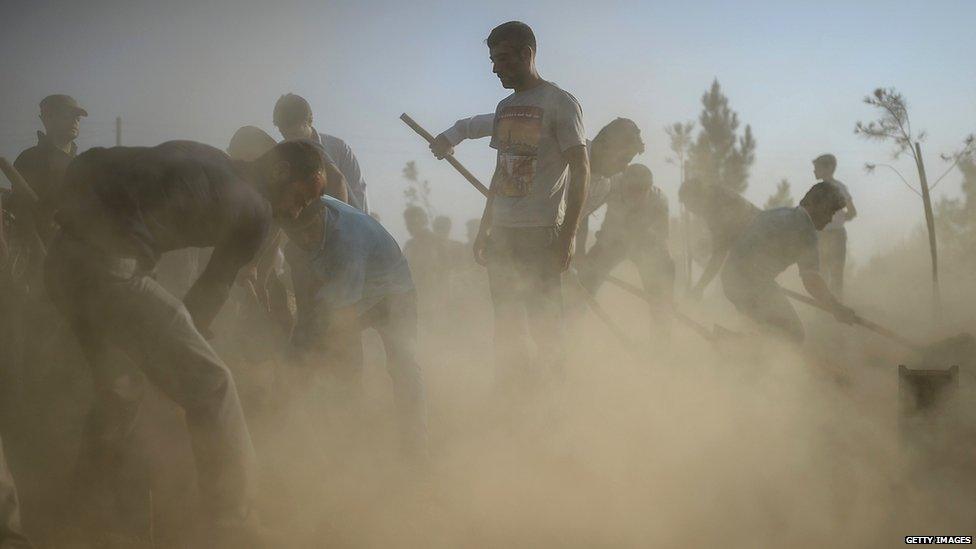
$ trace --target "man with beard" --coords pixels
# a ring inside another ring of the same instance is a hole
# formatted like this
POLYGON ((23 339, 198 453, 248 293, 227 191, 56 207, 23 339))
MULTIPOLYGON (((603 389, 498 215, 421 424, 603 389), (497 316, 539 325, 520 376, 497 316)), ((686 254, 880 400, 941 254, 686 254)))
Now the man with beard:
POLYGON ((86 427, 77 472, 80 496, 94 496, 101 485, 115 496, 116 512, 126 491, 137 489, 125 466, 133 451, 133 428, 147 379, 183 408, 196 462, 199 488, 214 543, 246 543, 237 536, 250 535, 254 453, 233 378, 227 368, 208 343, 209 326, 224 303, 240 268, 252 261, 264 243, 274 218, 296 218, 304 207, 319 197, 334 174, 315 145, 301 142, 284 142, 252 162, 233 161, 219 149, 190 141, 173 141, 154 147, 97 148, 80 155, 67 170, 56 219, 61 227, 51 246, 46 263, 48 293, 69 322, 92 369, 96 397, 86 427), (211 259, 181 302, 162 288, 152 277, 152 269, 162 252, 191 247, 215 247, 211 259), (112 355, 112 349, 124 351, 142 372, 135 371, 112 355))

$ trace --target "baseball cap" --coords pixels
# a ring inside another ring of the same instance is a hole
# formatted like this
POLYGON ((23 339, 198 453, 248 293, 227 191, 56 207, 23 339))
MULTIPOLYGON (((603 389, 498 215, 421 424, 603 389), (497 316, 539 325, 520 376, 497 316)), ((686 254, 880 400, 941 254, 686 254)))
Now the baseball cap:
POLYGON ((74 98, 68 95, 60 94, 54 95, 50 95, 41 100, 40 105, 40 109, 42 114, 46 112, 58 112, 63 113, 67 112, 87 117, 89 112, 82 108, 74 98))

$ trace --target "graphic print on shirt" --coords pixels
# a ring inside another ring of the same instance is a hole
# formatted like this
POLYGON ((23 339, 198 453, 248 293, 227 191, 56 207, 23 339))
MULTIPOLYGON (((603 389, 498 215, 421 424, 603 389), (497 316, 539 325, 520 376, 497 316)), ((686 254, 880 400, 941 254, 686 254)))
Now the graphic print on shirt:
POLYGON ((502 196, 511 197, 524 197, 530 193, 535 175, 539 141, 542 133, 543 108, 534 106, 509 106, 501 109, 498 115, 495 133, 497 139, 499 155, 498 175, 500 184, 498 188, 502 196))

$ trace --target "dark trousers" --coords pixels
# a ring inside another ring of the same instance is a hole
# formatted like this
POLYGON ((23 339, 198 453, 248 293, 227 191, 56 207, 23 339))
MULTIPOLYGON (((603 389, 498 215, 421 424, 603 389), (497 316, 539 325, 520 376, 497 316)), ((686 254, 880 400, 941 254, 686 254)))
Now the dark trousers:
POLYGON ((630 259, 636 265, 645 293, 655 301, 650 304, 650 311, 655 322, 651 329, 652 339, 661 334, 669 334, 672 314, 669 309, 673 300, 674 291, 675 265, 667 249, 663 248, 647 249, 638 244, 631 244, 621 241, 610 241, 599 238, 580 263, 578 271, 580 282, 584 289, 594 296, 608 276, 623 260, 630 259))
POLYGON ((31 545, 21 531, 18 499, 12 476, 4 458, 2 442, 0 440, 0 549, 28 549, 31 545))
POLYGON ((46 265, 47 284, 52 299, 69 321, 92 370, 95 399, 86 424, 77 471, 79 496, 106 486, 120 500, 129 496, 123 493, 139 483, 123 476, 140 468, 127 462, 138 458, 132 434, 147 378, 183 408, 196 462, 198 481, 206 512, 219 522, 243 519, 249 509, 253 486, 254 451, 231 373, 196 328, 183 303, 164 290, 150 275, 139 270, 134 259, 106 256, 85 243, 62 232, 52 243, 46 265), (130 360, 120 360, 119 350, 130 360))
POLYGON ((845 228, 822 230, 819 236, 821 271, 828 287, 837 298, 843 298, 844 275, 846 263, 847 239, 847 232, 845 228))
POLYGON ((489 284, 494 311, 494 339, 496 366, 496 382, 501 388, 518 384, 517 376, 531 376, 546 372, 561 376, 565 360, 563 336, 563 308, 561 278, 561 270, 555 249, 558 230, 554 227, 511 228, 503 227, 492 227, 487 253, 489 284), (534 368, 525 333, 530 334, 537 350, 534 368))

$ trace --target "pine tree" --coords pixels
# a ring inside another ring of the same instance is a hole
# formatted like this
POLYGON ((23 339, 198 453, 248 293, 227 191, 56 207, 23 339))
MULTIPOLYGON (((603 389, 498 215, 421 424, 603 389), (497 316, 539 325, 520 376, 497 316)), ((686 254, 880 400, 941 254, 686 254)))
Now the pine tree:
POLYGON ((749 170, 755 159, 755 143, 750 126, 746 125, 743 134, 739 137, 738 132, 740 124, 738 114, 729 107, 728 98, 723 94, 717 78, 701 98, 703 109, 699 117, 700 132, 689 153, 689 174, 708 184, 717 184, 725 186, 739 193, 744 192, 748 185, 749 170))
POLYGON ((402 171, 403 176, 408 182, 408 186, 404 191, 404 196, 408 206, 418 206, 424 209, 432 220, 435 217, 436 213, 430 202, 430 185, 428 179, 421 180, 417 166, 415 161, 408 161, 402 171))
POLYGON ((767 200, 764 206, 766 210, 783 207, 795 207, 795 202, 791 194, 791 187, 789 181, 784 177, 778 184, 776 190, 767 200))

